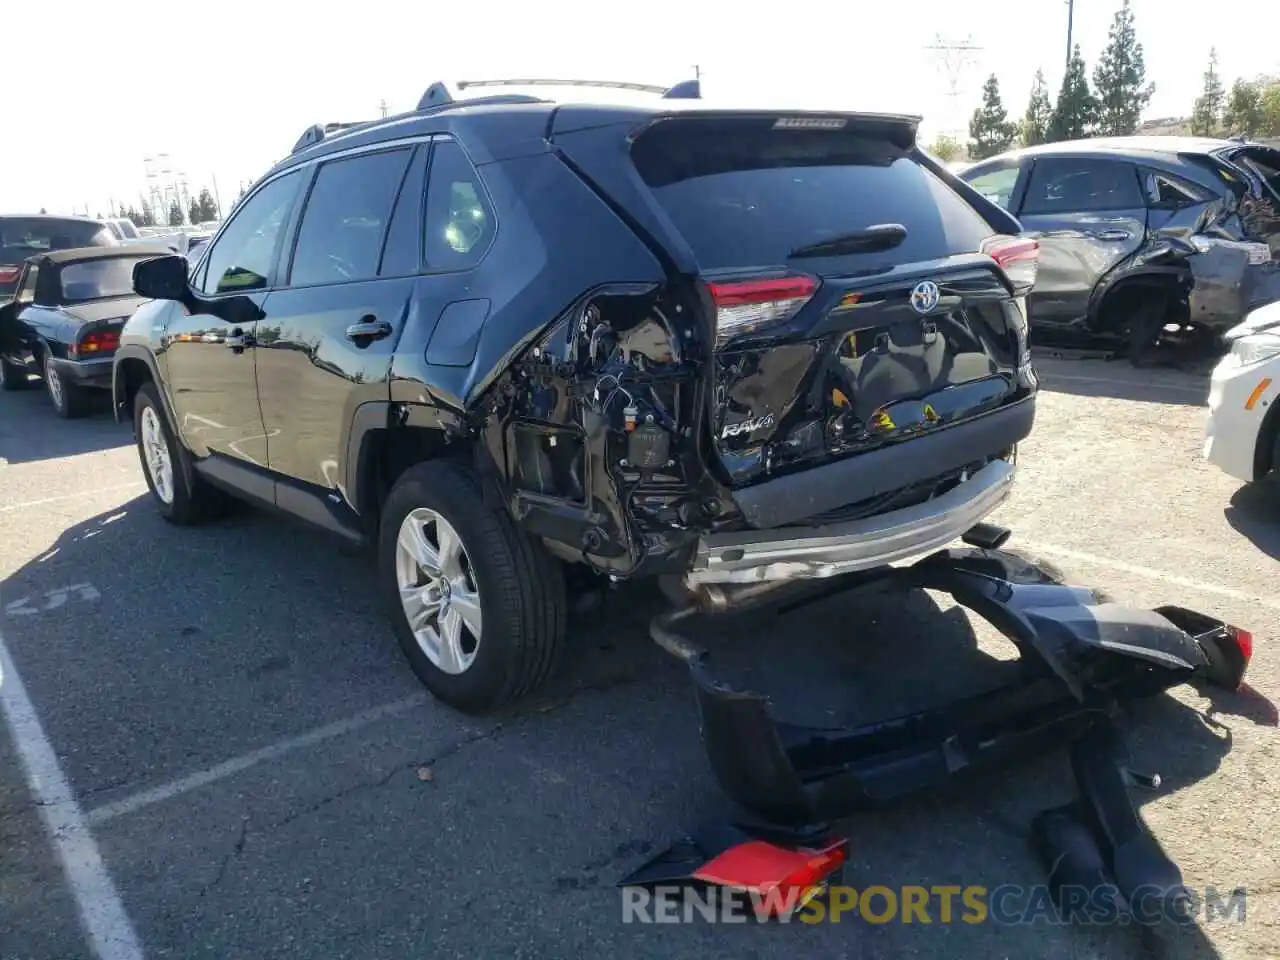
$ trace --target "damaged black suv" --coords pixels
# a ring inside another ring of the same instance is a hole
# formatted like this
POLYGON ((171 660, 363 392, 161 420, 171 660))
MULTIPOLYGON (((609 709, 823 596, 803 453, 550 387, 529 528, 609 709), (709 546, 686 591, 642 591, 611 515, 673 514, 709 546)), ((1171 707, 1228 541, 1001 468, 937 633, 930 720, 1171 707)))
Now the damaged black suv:
POLYGON ((951 542, 985 518, 1011 490, 1015 445, 1032 430, 1036 384, 1026 345, 1025 297, 1035 281, 1038 248, 1013 219, 916 147, 916 117, 709 109, 683 84, 646 106, 576 105, 511 94, 456 101, 437 83, 414 112, 365 124, 313 128, 246 196, 194 266, 176 255, 148 260, 135 270, 136 292, 149 298, 125 327, 113 372, 116 415, 132 417, 148 485, 163 516, 181 525, 209 516, 228 494, 276 507, 378 551, 380 583, 402 647, 419 678, 445 703, 478 712, 525 694, 550 673, 564 644, 567 563, 614 581, 665 574, 688 591, 870 570, 951 542))

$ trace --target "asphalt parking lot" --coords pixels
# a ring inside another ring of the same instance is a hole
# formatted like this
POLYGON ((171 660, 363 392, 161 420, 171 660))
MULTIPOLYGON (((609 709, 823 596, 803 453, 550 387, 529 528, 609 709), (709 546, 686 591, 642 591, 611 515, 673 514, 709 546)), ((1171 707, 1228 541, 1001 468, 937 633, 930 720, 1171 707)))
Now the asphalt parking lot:
MULTIPOLYGON (((1118 957, 1134 955, 1132 930, 930 923, 793 925, 624 925, 616 879, 697 822, 726 810, 700 752, 694 700, 682 667, 650 644, 644 626, 657 601, 645 589, 613 593, 605 613, 577 625, 568 669, 538 698, 492 719, 463 718, 428 701, 402 659, 375 603, 370 562, 280 518, 247 510, 199 530, 167 527, 149 505, 129 430, 102 412, 87 421, 57 422, 41 391, 0 396, 0 686, 9 722, 0 727, 0 958, 252 957, 613 956, 696 957, 1118 957)), ((1018 491, 997 518, 1016 529, 1012 545, 1123 601, 1192 605, 1252 629, 1257 640, 1250 681, 1262 697, 1280 698, 1279 492, 1241 487, 1199 459, 1207 381, 1183 373, 1137 371, 1119 363, 1048 361, 1036 433, 1020 452, 1018 491)), ((1273 827, 1280 800, 1274 720, 1262 698, 1179 690, 1138 710, 1133 736, 1139 764, 1164 778, 1142 811, 1193 887, 1247 888, 1247 917, 1205 923, 1175 939, 1172 956, 1280 957, 1280 878, 1273 827)), ((834 600, 720 641, 745 670, 792 677, 777 690, 813 709, 870 714, 981 681, 1009 646, 941 597, 923 594, 848 602, 834 600), (834 678, 850 683, 855 701, 837 699, 834 678)), ((849 821, 851 885, 1039 883, 1043 875, 1025 839, 1031 814, 1066 798, 1070 783, 1063 757, 1055 757, 849 821)))

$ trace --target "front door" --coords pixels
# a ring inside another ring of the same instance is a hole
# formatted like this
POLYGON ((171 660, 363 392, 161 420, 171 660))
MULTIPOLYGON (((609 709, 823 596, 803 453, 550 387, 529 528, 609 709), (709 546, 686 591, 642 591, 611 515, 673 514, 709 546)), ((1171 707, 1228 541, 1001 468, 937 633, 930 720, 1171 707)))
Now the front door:
MULTIPOLYGON (((319 164, 302 212, 287 276, 268 297, 258 334, 257 371, 262 418, 270 441, 271 472, 328 493, 341 489, 345 470, 345 432, 361 402, 388 400, 391 360, 407 315, 419 265, 418 240, 423 174, 428 148, 425 143, 348 156, 319 164)), ((283 485, 277 489, 278 503, 289 492, 283 485)))
POLYGON ((1035 286, 1028 300, 1030 320, 1038 326, 1069 326, 1085 322, 1091 297, 1099 281, 1138 250, 1145 240, 1147 210, 1137 168, 1131 163, 1119 160, 1059 156, 1035 159, 1028 186, 1018 214, 1025 233, 1040 240, 1039 267, 1035 286))
POLYGON ((192 280, 193 310, 175 303, 163 334, 165 379, 170 386, 170 398, 183 439, 196 456, 222 455, 262 467, 267 467, 267 438, 258 403, 255 368, 255 349, 261 312, 273 279, 274 266, 302 177, 296 170, 263 185, 241 205, 208 252, 192 280))

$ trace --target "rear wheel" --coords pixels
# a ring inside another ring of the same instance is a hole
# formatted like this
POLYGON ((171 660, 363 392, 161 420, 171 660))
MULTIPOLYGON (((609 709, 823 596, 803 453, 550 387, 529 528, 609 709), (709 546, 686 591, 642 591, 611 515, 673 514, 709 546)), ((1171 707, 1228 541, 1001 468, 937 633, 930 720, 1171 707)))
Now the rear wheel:
POLYGON ((438 699, 466 713, 482 713, 525 696, 549 676, 558 661, 565 632, 565 592, 561 566, 513 525, 507 515, 486 505, 473 472, 459 463, 435 460, 408 469, 395 484, 384 506, 378 546, 380 587, 401 648, 418 678, 438 699))
POLYGON ((47 393, 56 413, 63 418, 69 419, 82 417, 89 411, 91 399, 86 389, 66 379, 55 365, 46 361, 43 372, 43 377, 47 393))
POLYGON ((136 443, 147 484, 159 511, 166 520, 178 525, 191 525, 216 514, 225 502, 225 495, 208 485, 191 469, 189 455, 174 435, 154 384, 148 383, 139 388, 134 401, 134 422, 136 443))
POLYGON ((0 358, 0 389, 11 392, 25 389, 28 385, 28 374, 26 368, 12 363, 6 359, 0 358))

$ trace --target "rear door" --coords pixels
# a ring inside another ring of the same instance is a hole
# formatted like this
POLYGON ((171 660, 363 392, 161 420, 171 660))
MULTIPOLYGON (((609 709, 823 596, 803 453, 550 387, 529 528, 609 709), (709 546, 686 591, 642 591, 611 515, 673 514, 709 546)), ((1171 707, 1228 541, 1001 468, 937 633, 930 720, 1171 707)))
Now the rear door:
MULTIPOLYGON (((337 490, 345 462, 346 429, 357 406, 367 400, 387 400, 390 361, 406 317, 417 264, 399 259, 382 269, 389 225, 416 149, 412 145, 330 159, 318 165, 303 208, 291 256, 286 259, 285 281, 266 301, 257 336, 257 382, 272 471, 322 491, 337 490)), ((415 228, 422 194, 420 186, 406 212, 415 228)), ((277 489, 277 500, 283 507, 292 490, 284 485, 277 489)), ((394 260, 402 251, 398 243, 387 254, 394 260)))
POLYGON ((709 293, 715 353, 711 417, 712 443, 732 484, 739 485, 839 458, 992 410, 1019 393, 1020 315, 1006 278, 980 250, 997 231, 972 205, 928 166, 914 148, 914 128, 873 119, 832 118, 819 126, 805 119, 729 115, 663 120, 636 139, 631 158, 656 201, 691 251, 709 293))
POLYGON ((1135 253, 1144 242, 1147 222, 1146 201, 1136 165, 1125 160, 1072 157, 1037 157, 1033 162, 1026 192, 1017 214, 1027 234, 1038 239, 1041 245, 1037 281, 1029 299, 1031 323, 1040 325, 1065 326, 1085 321, 1094 287, 1117 266, 1135 253))

